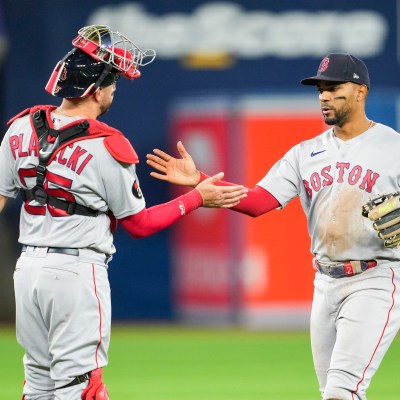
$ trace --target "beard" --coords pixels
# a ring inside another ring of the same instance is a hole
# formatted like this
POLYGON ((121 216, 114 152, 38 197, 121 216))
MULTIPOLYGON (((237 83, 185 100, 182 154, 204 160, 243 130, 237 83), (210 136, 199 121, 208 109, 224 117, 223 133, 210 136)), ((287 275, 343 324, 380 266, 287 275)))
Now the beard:
POLYGON ((324 122, 328 125, 332 125, 343 126, 346 121, 348 121, 349 115, 349 110, 346 108, 344 108, 340 110, 332 109, 334 112, 334 116, 332 117, 328 117, 324 116, 324 122))

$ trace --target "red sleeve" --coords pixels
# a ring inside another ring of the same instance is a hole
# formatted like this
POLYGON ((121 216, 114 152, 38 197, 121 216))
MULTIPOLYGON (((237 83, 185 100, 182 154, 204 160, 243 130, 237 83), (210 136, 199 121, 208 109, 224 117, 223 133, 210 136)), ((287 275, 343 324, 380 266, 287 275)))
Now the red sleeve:
POLYGON ((255 186, 254 188, 249 190, 245 199, 241 200, 239 204, 233 207, 232 206, 232 210, 248 215, 252 217, 257 217, 281 206, 278 201, 270 192, 263 188, 259 186, 255 186))
MULTIPOLYGON (((263 188, 259 186, 255 186, 253 189, 249 189, 248 193, 246 198, 240 201, 238 205, 231 208, 232 210, 248 215, 252 217, 257 217, 281 206, 278 201, 270 192, 263 188)), ((221 185, 226 186, 233 185, 233 183, 222 181, 216 182, 216 185, 221 185)), ((200 178, 199 183, 203 181, 209 177, 207 175, 200 171, 200 178)))
POLYGON ((129 234, 135 238, 141 238, 149 236, 169 226, 185 215, 198 208, 202 205, 202 198, 198 190, 193 190, 188 193, 177 198, 169 202, 154 206, 150 208, 146 208, 136 214, 117 220, 129 234))

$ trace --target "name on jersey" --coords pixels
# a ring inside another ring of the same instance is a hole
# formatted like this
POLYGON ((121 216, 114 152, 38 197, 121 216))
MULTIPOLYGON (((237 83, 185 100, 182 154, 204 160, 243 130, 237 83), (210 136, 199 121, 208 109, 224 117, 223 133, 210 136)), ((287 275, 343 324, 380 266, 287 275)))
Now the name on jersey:
POLYGON ((313 172, 308 180, 303 180, 303 182, 309 197, 312 198, 313 192, 318 192, 321 188, 332 185, 334 183, 343 183, 345 182, 353 186, 357 186, 368 193, 371 193, 372 189, 380 175, 377 173, 369 169, 364 169, 359 165, 351 166, 351 164, 346 162, 337 162, 335 166, 331 165, 326 166, 318 172, 313 172))
MULTIPOLYGON (((80 175, 86 166, 93 157, 89 152, 78 145, 74 148, 74 144, 70 144, 60 150, 54 159, 54 161, 69 168, 73 171, 80 175)), ((10 136, 9 142, 14 159, 18 157, 25 157, 34 156, 38 157, 38 152, 37 139, 35 135, 30 136, 28 147, 24 148, 24 134, 10 136)))

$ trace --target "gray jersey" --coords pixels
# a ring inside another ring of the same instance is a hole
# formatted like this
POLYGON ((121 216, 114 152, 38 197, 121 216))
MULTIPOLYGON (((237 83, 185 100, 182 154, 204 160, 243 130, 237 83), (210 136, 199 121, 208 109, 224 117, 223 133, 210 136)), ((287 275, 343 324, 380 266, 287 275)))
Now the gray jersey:
MULTIPOLYGON (((115 253, 109 218, 106 213, 109 208, 117 219, 137 213, 145 208, 145 201, 139 189, 135 166, 122 164, 113 158, 103 144, 104 137, 77 141, 62 149, 48 167, 46 189, 50 195, 86 206, 104 212, 96 217, 90 217, 78 215, 69 215, 50 206, 43 206, 33 200, 24 204, 21 213, 19 242, 26 245, 37 246, 82 248, 89 248, 109 254, 115 253)), ((34 187, 36 182, 35 166, 39 163, 36 145, 36 137, 32 132, 28 115, 18 119, 11 125, 4 138, 0 150, 0 194, 9 197, 16 197, 20 189, 25 188, 29 189, 34 187)), ((52 114, 55 130, 76 119, 52 114)))
POLYGON ((332 262, 350 260, 358 260, 379 259, 396 260, 400 259, 400 250, 384 248, 371 222, 361 214, 362 206, 371 197, 400 190, 400 157, 394 149, 400 148, 400 135, 392 129, 382 124, 377 124, 364 133, 348 141, 343 141, 335 136, 332 128, 312 139, 303 142, 295 146, 280 160, 272 168, 258 184, 273 194, 283 207, 292 199, 298 196, 308 219, 308 228, 311 239, 311 252, 321 261, 332 262))

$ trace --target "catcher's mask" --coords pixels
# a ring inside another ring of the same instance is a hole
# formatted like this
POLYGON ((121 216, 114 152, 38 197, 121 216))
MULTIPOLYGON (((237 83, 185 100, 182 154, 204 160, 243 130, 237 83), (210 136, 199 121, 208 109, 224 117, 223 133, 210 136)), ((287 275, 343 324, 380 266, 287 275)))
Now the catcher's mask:
POLYGON ((46 86, 46 91, 55 96, 66 98, 73 98, 86 97, 92 94, 100 87, 105 87, 113 84, 121 74, 131 80, 140 77, 139 66, 144 66, 152 62, 155 57, 155 51, 150 49, 142 51, 131 41, 119 32, 113 32, 108 26, 93 25, 79 29, 77 37, 71 42, 75 47, 58 62, 46 86))

